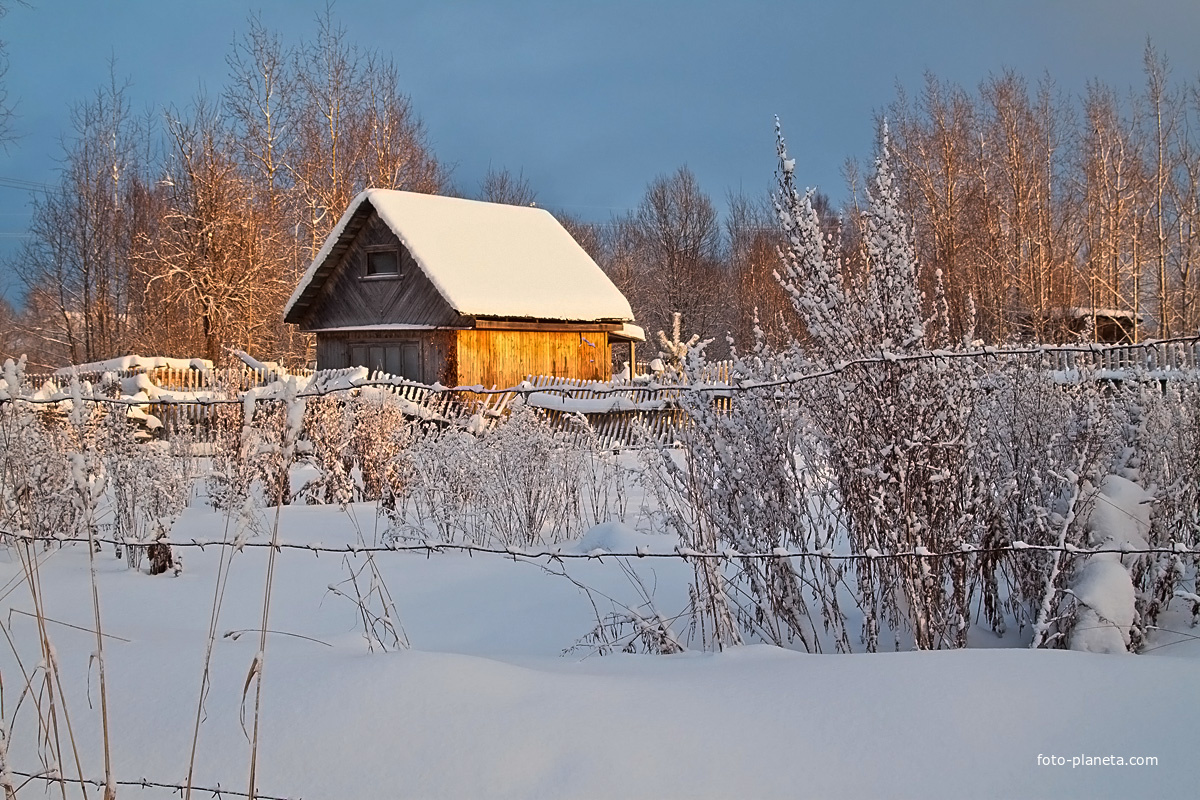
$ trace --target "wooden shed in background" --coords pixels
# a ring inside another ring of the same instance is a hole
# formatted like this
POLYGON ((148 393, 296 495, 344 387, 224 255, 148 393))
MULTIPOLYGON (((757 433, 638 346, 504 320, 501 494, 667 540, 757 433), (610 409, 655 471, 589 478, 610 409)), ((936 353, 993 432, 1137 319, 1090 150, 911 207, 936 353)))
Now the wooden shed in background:
POLYGON ((447 386, 513 386, 529 374, 606 381, 612 374, 611 343, 643 341, 626 298, 553 216, 544 210, 383 189, 368 189, 354 199, 307 270, 285 308, 285 321, 316 334, 317 369, 363 366, 425 383, 439 382, 447 386))

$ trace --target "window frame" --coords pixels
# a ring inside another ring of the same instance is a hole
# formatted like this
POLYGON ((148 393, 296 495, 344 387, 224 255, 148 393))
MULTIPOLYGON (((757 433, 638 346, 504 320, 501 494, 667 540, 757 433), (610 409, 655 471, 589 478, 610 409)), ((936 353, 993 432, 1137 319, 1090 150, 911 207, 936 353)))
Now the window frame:
POLYGON ((400 246, 391 244, 369 246, 365 248, 361 276, 361 280, 400 280, 404 274, 403 258, 400 246), (390 253, 395 257, 396 272, 370 272, 371 256, 380 253, 390 253))
POLYGON ((346 340, 344 364, 347 368, 361 366, 371 371, 381 370, 390 374, 420 383, 424 368, 424 348, 420 339, 416 338, 378 339, 372 338, 346 340), (403 375, 406 351, 416 356, 412 365, 416 374, 412 376, 403 375), (394 372, 388 371, 388 349, 394 349, 398 370, 394 372), (361 348, 364 353, 363 364, 355 355, 355 351, 361 348), (372 356, 372 350, 377 351, 380 357, 377 364, 372 356))

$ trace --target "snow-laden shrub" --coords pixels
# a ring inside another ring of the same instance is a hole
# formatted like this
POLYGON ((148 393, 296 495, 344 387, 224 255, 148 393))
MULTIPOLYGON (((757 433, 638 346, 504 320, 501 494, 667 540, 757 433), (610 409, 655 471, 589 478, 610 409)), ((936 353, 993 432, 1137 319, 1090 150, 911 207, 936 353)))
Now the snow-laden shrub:
POLYGON ((353 458, 350 448, 355 421, 346 398, 337 396, 326 396, 308 400, 306 405, 305 434, 307 446, 306 459, 319 473, 302 487, 301 492, 306 502, 313 504, 346 504, 356 499, 356 487, 352 476, 353 458))
POLYGON ((359 498, 366 501, 382 500, 389 502, 396 491, 401 490, 397 482, 398 477, 395 471, 395 461, 398 454, 412 443, 418 424, 405 415, 405 402, 393 392, 375 388, 363 388, 346 407, 352 418, 350 449, 357 472, 359 498))
POLYGON ((96 492, 104 489, 103 464, 98 461, 96 440, 104 417, 94 404, 85 404, 80 397, 91 389, 74 380, 71 387, 73 398, 54 403, 38 404, 20 402, 21 398, 33 399, 36 394, 23 385, 23 364, 9 361, 5 365, 5 402, 0 405, 0 520, 5 530, 40 537, 87 535, 87 525, 95 522, 96 492))
POLYGON ((622 465, 619 452, 604 448, 584 415, 578 415, 570 421, 580 428, 583 434, 578 444, 579 452, 578 456, 579 476, 571 485, 575 489, 579 529, 586 531, 598 525, 615 520, 627 519, 631 487, 637 482, 637 473, 622 465))
MULTIPOLYGON (((647 484, 655 499, 662 527, 679 535, 681 545, 703 552, 770 553, 778 549, 817 552, 837 544, 840 532, 839 510, 821 466, 825 462, 816 436, 798 403, 777 399, 773 388, 739 393, 727 409, 720 408, 708 392, 683 392, 680 401, 691 422, 679 432, 681 448, 645 450, 647 484)), ((742 633, 780 646, 795 642, 809 652, 820 652, 823 638, 831 638, 839 652, 850 649, 838 592, 849 564, 816 559, 732 557, 728 566, 698 560, 692 598, 693 617, 703 637, 722 646, 740 641, 742 633)), ((760 379, 772 374, 761 348, 746 358, 736 358, 732 370, 733 381, 760 379)), ((703 365, 696 362, 689 371, 699 373, 703 365)))
MULTIPOLYGON (((976 511, 977 546, 991 551, 1020 544, 1085 547, 1087 540, 1082 513, 1091 501, 1085 488, 1108 474, 1119 451, 1119 404, 1112 403, 1092 374, 1085 373, 1068 382, 1059 379, 1043 358, 1023 356, 989 361, 986 378, 981 382, 976 409, 978 430, 972 456, 983 499, 976 511)), ((1072 558, 1036 550, 983 552, 974 560, 983 616, 996 632, 1003 632, 1011 619, 1021 629, 1041 623, 1047 627, 1062 616, 1059 609, 1071 570, 1072 558)), ((1047 629, 1034 635, 1049 637, 1044 643, 1061 640, 1047 629)))
POLYGON ((396 494, 393 528, 397 535, 486 544, 527 546, 557 542, 579 533, 587 521, 603 521, 622 513, 628 498, 624 488, 627 479, 616 465, 591 449, 585 440, 581 443, 573 430, 557 430, 537 410, 518 403, 507 418, 481 434, 472 433, 459 426, 425 429, 397 454, 392 481, 396 494))
MULTIPOLYGON (((109 482, 111 527, 114 537, 125 543, 130 567, 138 568, 147 545, 159 536, 169 534, 175 520, 182 512, 191 496, 193 478, 192 438, 187 431, 175 431, 169 440, 144 441, 139 435, 139 423, 121 412, 121 405, 104 408, 104 422, 100 448, 109 482)), ((119 544, 116 553, 120 557, 122 548, 119 544)))
POLYGON ((210 421, 212 440, 212 469, 207 480, 209 497, 215 508, 226 510, 242 509, 253 496, 254 486, 258 487, 266 506, 278 506, 290 503, 292 498, 291 473, 303 425, 306 399, 299 396, 299 387, 294 377, 284 380, 280 393, 275 394, 276 387, 260 387, 238 392, 232 387, 217 388, 228 398, 239 398, 239 403, 217 405, 210 421))
POLYGON ((1189 604, 1194 623, 1200 616, 1196 577, 1200 559, 1193 553, 1200 548, 1200 386, 1193 382, 1164 382, 1151 378, 1137 384, 1137 417, 1130 422, 1134 447, 1132 467, 1137 468, 1141 486, 1154 495, 1148 540, 1151 546, 1179 551, 1145 558, 1134 572, 1137 587, 1138 637, 1146 629, 1157 624, 1161 615, 1173 601, 1189 604))
POLYGON ((491 534, 504 543, 526 545, 551 543, 583 532, 578 529, 576 482, 581 472, 579 452, 567 435, 554 429, 539 412, 523 404, 515 408, 508 419, 485 433, 479 441, 490 479, 482 483, 482 506, 487 526, 491 534))
MULTIPOLYGON (((885 128, 869 200, 861 219, 862 264, 852 268, 824 233, 809 195, 797 192, 783 139, 779 137, 780 189, 775 202, 785 237, 779 280, 806 324, 806 345, 793 344, 783 361, 835 370, 835 374, 799 385, 800 401, 825 454, 852 549, 886 555, 899 552, 954 551, 972 540, 971 527, 982 497, 970 457, 974 441, 973 415, 981 369, 974 360, 926 356, 935 348, 952 347, 944 301, 939 290, 927 318, 911 236, 893 182, 885 128), (853 364, 863 358, 884 357, 885 363, 853 364)), ((864 614, 863 639, 869 650, 878 647, 882 624, 909 631, 916 647, 964 646, 969 619, 969 576, 962 559, 885 558, 862 564, 855 574, 864 614)), ((940 288, 940 275, 929 281, 940 288)))
MULTIPOLYGON (((257 476, 252 459, 252 449, 255 441, 244 418, 245 411, 243 403, 222 403, 211 407, 207 421, 210 459, 205 481, 209 501, 214 509, 236 513, 251 501, 253 486, 257 476)), ((235 390, 230 387, 214 388, 214 393, 227 400, 236 398, 235 390)))
POLYGON ((398 454, 394 462, 398 485, 402 487, 393 514, 393 531, 395 535, 423 539, 428 537, 447 542, 463 541, 479 543, 487 538, 481 526, 478 505, 481 494, 481 483, 487 479, 475 436, 457 427, 438 428, 430 427, 417 435, 411 445, 398 454))

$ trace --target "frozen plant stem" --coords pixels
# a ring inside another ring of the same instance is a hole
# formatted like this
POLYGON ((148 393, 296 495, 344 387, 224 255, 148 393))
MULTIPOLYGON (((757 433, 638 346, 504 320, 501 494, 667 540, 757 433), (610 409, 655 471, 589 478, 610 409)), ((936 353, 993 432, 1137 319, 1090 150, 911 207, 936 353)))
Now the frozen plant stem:
POLYGON ((1068 532, 1075 519, 1077 503, 1082 491, 1080 476, 1086 462, 1086 455, 1081 454, 1076 471, 1067 475, 1067 479, 1073 481, 1072 493, 1067 512, 1061 525, 1056 549, 1053 554, 1051 568, 1046 581, 1042 602, 1034 629, 1034 637, 1029 648, 1034 649, 1040 648, 1045 642, 1049 624, 1048 619, 1056 592, 1054 586, 1060 572, 1061 562, 1068 532))
MULTIPOLYGON (((233 554, 230 548, 222 548, 214 590, 201 684, 194 723, 193 738, 190 752, 185 794, 185 800, 190 800, 191 796, 199 732, 205 702, 210 684, 211 658, 230 564, 233 554)), ((227 542, 232 509, 226 506, 223 540, 227 542)))
POLYGON ((269 551, 260 633, 259 646, 250 674, 255 680, 255 702, 251 748, 248 794, 251 800, 256 797, 256 778, 257 752, 260 730, 262 685, 265 656, 275 561, 278 550, 279 519, 281 506, 277 505, 272 531, 272 546, 269 551))
MULTIPOLYGON (((58 721, 58 710, 55 699, 55 685, 58 689, 58 696, 63 699, 62 713, 79 777, 83 778, 82 769, 59 674, 57 658, 46 628, 38 563, 33 543, 26 541, 24 548, 17 550, 22 557, 22 562, 34 606, 42 657, 44 685, 47 697, 47 718, 45 722, 40 722, 47 746, 51 749, 57 766, 62 764, 62 749, 58 721)), ((59 784, 63 799, 66 800, 65 784, 59 784)), ((41 707, 39 702, 38 712, 41 719, 41 707)), ((86 789, 82 790, 86 799, 86 789)))
POLYGON ((105 780, 104 800, 114 800, 116 794, 111 765, 111 754, 101 613, 95 564, 96 543, 96 507, 106 488, 106 476, 96 457, 95 447, 89 443, 88 420, 85 416, 82 388, 78 376, 72 376, 70 390, 72 397, 71 420, 77 432, 80 451, 70 455, 73 481, 83 512, 81 522, 85 527, 88 539, 89 571, 96 638, 96 656, 100 697, 105 780))
MULTIPOLYGON (((276 503, 267 568, 258 651, 248 679, 255 678, 255 703, 248 786, 249 800, 256 798, 256 781, 257 751, 260 729, 263 674, 274 573, 279 541, 280 516, 283 499, 281 496, 276 503)), ((305 402, 297 397, 297 386, 294 379, 288 379, 284 392, 286 413, 280 455, 281 482, 284 492, 288 487, 291 463, 295 447, 302 425, 305 402)), ((253 408, 252 402, 247 405, 248 412, 245 424, 250 425, 253 408)))

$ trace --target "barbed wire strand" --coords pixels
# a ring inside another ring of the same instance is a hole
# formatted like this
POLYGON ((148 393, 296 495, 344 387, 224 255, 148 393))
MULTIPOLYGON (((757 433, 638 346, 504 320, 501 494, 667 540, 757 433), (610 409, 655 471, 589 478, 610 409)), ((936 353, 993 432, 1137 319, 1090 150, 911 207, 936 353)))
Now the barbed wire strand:
POLYGON ((128 538, 65 536, 39 536, 22 532, 0 530, 0 536, 23 541, 66 544, 91 542, 127 546, 145 546, 156 543, 181 548, 226 548, 247 549, 275 548, 279 551, 289 550, 346 555, 385 553, 424 554, 428 556, 453 553, 497 555, 510 558, 562 560, 570 559, 599 561, 608 558, 727 560, 741 559, 772 560, 783 558, 809 558, 836 561, 861 560, 869 561, 910 558, 949 558, 976 555, 1015 553, 1028 551, 1086 556, 1105 554, 1136 555, 1194 555, 1200 553, 1181 542, 1162 547, 1130 548, 1115 547, 1083 548, 1071 545, 1043 545, 1018 542, 1000 546, 982 547, 965 544, 955 550, 936 552, 923 548, 905 551, 836 553, 828 549, 813 551, 795 551, 777 548, 769 552, 744 552, 733 549, 701 551, 679 545, 671 552, 647 550, 567 552, 557 549, 528 550, 519 548, 443 542, 399 543, 372 546, 255 542, 233 542, 221 540, 175 539, 164 538, 152 541, 144 541, 128 538))
MULTIPOLYGON (((644 384, 623 384, 618 386, 590 385, 578 386, 555 384, 544 386, 520 385, 503 388, 486 389, 479 385, 448 387, 424 384, 401 379, 387 380, 370 379, 352 382, 348 385, 310 387, 296 394, 297 399, 317 398, 364 388, 392 388, 424 390, 431 394, 522 395, 551 393, 567 395, 582 392, 592 395, 677 392, 703 393, 752 391, 789 386, 836 375, 855 367, 940 360, 982 359, 1060 353, 1100 354, 1138 349, 1145 350, 1163 345, 1182 344, 1200 344, 1200 334, 1134 344, 1108 345, 1087 344, 1047 347, 1001 348, 988 346, 970 350, 935 350, 906 354, 887 353, 843 361, 812 372, 796 373, 772 380, 725 383, 644 384)), ((207 406, 241 404, 245 398, 173 398, 143 399, 119 398, 91 395, 82 397, 84 401, 134 406, 157 405, 207 406)), ((74 399, 65 392, 46 398, 18 397, 0 397, 0 403, 15 402, 37 405, 53 405, 74 399)), ((253 399, 262 402, 280 401, 280 397, 262 396, 253 399)), ((1150 372, 1148 365, 1142 364, 1130 365, 1150 372)))
MULTIPOLYGON (((215 798, 226 796, 250 798, 250 793, 219 787, 186 786, 182 784, 162 782, 143 778, 136 780, 113 780, 114 785, 147 789, 152 788, 168 789, 174 792, 183 792, 189 789, 195 792, 210 794, 215 798)), ((39 780, 54 784, 67 784, 93 786, 101 788, 107 785, 103 780, 72 778, 55 774, 31 773, 12 769, 11 774, 32 780, 39 780)), ((265 794, 256 791, 253 796, 257 800, 302 800, 301 796, 286 796, 265 794)))

